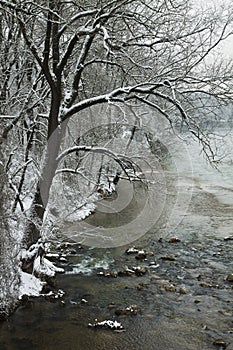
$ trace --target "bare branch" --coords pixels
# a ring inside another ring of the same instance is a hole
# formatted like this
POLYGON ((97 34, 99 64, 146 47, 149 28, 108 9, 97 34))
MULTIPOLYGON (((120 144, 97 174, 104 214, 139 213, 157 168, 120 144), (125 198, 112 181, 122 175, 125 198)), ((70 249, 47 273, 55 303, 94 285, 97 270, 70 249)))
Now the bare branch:
POLYGON ((97 10, 89 10, 81 12, 78 13, 69 20, 58 32, 58 37, 61 37, 69 26, 80 19, 81 18, 82 18, 95 15, 96 14, 99 12, 99 9, 95 9, 97 10))

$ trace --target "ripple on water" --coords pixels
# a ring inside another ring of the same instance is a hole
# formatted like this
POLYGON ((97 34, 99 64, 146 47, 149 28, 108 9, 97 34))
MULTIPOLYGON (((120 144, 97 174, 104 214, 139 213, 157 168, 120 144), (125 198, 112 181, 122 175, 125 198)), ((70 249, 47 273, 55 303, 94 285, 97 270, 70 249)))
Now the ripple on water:
POLYGON ((112 258, 108 257, 98 258, 92 257, 88 257, 83 259, 78 263, 77 264, 73 264, 71 269, 66 269, 65 274, 77 274, 90 275, 95 271, 99 269, 104 270, 108 270, 111 265, 114 261, 112 258))

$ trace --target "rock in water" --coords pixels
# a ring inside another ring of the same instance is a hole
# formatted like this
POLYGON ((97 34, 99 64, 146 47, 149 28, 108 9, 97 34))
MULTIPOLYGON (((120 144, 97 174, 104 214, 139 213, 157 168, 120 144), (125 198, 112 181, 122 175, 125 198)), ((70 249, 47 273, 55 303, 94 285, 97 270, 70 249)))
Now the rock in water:
POLYGON ((222 339, 217 339, 213 342, 214 343, 212 344, 216 346, 220 348, 218 349, 226 349, 227 347, 227 343, 222 339))
POLYGON ((119 316, 124 315, 137 315, 138 311, 138 309, 137 305, 129 305, 131 306, 121 309, 117 309, 115 312, 115 314, 119 316))
POLYGON ((229 274, 226 279, 228 282, 233 282, 233 274, 229 274))
POLYGON ((115 320, 116 321, 109 320, 105 320, 101 322, 96 322, 92 324, 90 323, 89 322, 88 327, 99 328, 106 328, 110 329, 114 331, 124 331, 122 324, 115 320))

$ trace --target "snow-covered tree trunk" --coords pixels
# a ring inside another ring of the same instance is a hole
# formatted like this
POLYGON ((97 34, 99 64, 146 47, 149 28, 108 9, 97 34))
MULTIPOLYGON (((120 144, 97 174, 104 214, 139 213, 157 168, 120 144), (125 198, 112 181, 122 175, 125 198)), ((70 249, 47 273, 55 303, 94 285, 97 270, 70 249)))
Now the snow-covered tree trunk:
POLYGON ((7 179, 7 175, 5 171, 3 160, 4 159, 3 152, 3 144, 4 143, 0 142, 0 159, 2 160, 0 163, 0 191, 1 195, 0 206, 0 277, 0 319, 6 318, 15 304, 17 294, 18 274, 17 251, 17 246, 16 241, 12 238, 13 234, 10 231, 10 227, 8 223, 10 202, 9 188, 7 179))
POLYGON ((49 200, 49 194, 50 190, 57 168, 57 158, 59 154, 60 147, 62 140, 62 129, 58 127, 58 121, 60 104, 60 100, 61 99, 57 98, 57 103, 51 103, 51 110, 49 119, 48 136, 47 135, 48 140, 46 153, 44 161, 42 165, 41 175, 38 180, 34 197, 31 207, 31 219, 28 224, 26 229, 26 233, 24 239, 25 244, 27 247, 36 242, 40 236, 40 232, 43 221, 44 214, 49 200))

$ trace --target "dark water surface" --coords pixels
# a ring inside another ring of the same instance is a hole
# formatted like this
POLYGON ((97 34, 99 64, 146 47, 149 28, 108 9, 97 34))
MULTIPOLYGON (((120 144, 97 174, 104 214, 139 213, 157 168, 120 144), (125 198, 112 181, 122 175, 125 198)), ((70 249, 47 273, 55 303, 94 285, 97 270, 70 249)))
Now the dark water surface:
MULTIPOLYGON (((25 305, 20 306, 7 322, 0 324, 0 350, 7 350, 110 350, 190 350, 233 349, 233 283, 226 280, 227 276, 233 272, 233 240, 225 240, 224 237, 233 235, 233 165, 230 157, 220 173, 210 167, 198 157, 197 146, 190 144, 189 151, 192 156, 193 172, 187 171, 184 159, 180 158, 180 165, 183 169, 182 174, 174 187, 169 188, 172 202, 173 192, 180 191, 179 201, 172 216, 180 217, 179 224, 172 227, 174 220, 165 225, 162 220, 145 234, 132 244, 113 248, 89 248, 77 249, 77 253, 69 257, 67 263, 63 263, 66 273, 56 277, 56 287, 65 291, 64 297, 51 301, 42 298, 32 299, 25 305), (148 271, 144 276, 107 277, 99 276, 97 272, 104 271, 117 272, 133 266, 147 267, 148 271), (87 323, 92 323, 96 320, 101 321, 108 319, 121 322, 126 332, 117 333, 110 330, 89 328, 87 323), (146 261, 136 260, 134 255, 126 255, 125 250, 133 245, 154 253, 146 261), (137 315, 116 316, 115 311, 120 308, 124 308, 135 303, 139 309, 137 315), (187 194, 192 191, 192 198, 188 209, 184 211, 187 194), (181 242, 169 243, 170 238, 176 236, 181 242)), ((231 147, 231 134, 227 140, 231 147)))

